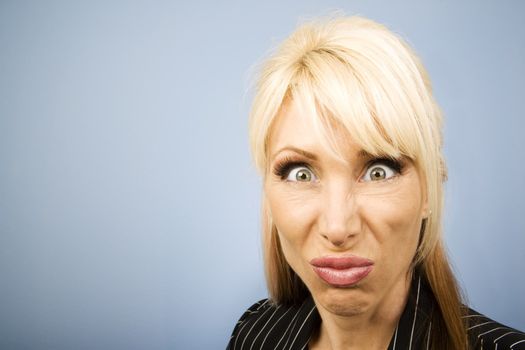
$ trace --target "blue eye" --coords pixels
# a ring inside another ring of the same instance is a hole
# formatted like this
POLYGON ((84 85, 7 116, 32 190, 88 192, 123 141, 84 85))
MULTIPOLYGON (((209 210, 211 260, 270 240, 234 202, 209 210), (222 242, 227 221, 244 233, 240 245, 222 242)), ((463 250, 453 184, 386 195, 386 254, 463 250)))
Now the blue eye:
POLYGON ((367 169, 362 179, 362 180, 366 182, 373 181, 380 181, 388 179, 394 176, 399 172, 391 167, 387 165, 380 163, 373 163, 367 169))
POLYGON ((310 182, 318 180, 311 170, 307 167, 301 166, 297 166, 299 167, 292 168, 289 172, 286 178, 287 181, 298 182, 310 182))

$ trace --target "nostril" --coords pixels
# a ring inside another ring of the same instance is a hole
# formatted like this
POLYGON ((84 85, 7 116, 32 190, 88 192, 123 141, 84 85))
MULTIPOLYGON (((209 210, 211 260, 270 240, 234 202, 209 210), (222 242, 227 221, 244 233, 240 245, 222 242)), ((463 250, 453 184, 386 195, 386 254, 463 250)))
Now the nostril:
POLYGON ((334 246, 338 246, 338 247, 343 245, 346 242, 343 240, 332 240, 331 242, 334 246))
POLYGON ((341 238, 329 236, 325 234, 322 234, 322 237, 328 241, 333 245, 338 247, 344 245, 345 241, 346 243, 346 238, 348 238, 349 237, 341 238))

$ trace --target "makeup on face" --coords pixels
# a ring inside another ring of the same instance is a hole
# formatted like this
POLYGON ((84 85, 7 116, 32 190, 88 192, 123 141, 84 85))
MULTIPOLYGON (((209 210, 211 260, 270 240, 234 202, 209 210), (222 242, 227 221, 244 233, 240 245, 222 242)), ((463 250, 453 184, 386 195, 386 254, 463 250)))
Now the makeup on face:
POLYGON ((277 117, 269 144, 269 161, 265 183, 265 198, 286 262, 304 283, 316 301, 330 312, 338 314, 361 313, 373 310, 387 300, 405 292, 407 273, 417 248, 422 218, 426 204, 422 191, 421 182, 414 161, 407 154, 373 154, 366 152, 363 145, 356 144, 344 129, 333 130, 340 140, 338 154, 327 149, 316 131, 315 126, 303 117, 298 107, 293 103, 277 117))
POLYGON ((312 259, 310 263, 314 271, 323 281, 332 286, 342 288, 347 287, 351 287, 357 284, 362 280, 373 270, 374 264, 372 260, 358 256, 352 255, 342 255, 340 256, 324 256, 312 259))
MULTIPOLYGON (((295 182, 315 182, 319 180, 319 176, 314 164, 310 161, 297 153, 287 152, 284 156, 280 156, 275 162, 273 168, 273 174, 281 180, 295 182)), ((377 181, 386 180, 402 173, 405 166, 405 161, 387 157, 375 157, 370 155, 366 155, 366 160, 358 180, 366 182, 369 181, 377 181)))

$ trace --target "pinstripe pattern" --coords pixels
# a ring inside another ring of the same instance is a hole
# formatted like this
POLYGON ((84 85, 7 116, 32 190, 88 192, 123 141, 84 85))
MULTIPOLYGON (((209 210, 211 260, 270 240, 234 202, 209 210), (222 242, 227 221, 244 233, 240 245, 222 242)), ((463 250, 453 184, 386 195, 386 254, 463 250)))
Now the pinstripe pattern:
POLYGON ((393 350, 397 349, 396 348, 397 340, 398 329, 398 325, 397 325, 395 330, 393 344, 392 346, 393 350))
POLYGON ((312 312, 316 309, 314 305, 311 310, 307 316, 307 318, 302 322, 301 326, 297 332, 296 331, 295 336, 291 344, 290 345, 289 349, 293 349, 293 346, 295 342, 296 341, 298 336, 301 332, 301 331, 305 324, 311 316, 312 312))
MULTIPOLYGON (((414 332, 417 318, 418 312, 414 312, 414 313, 410 338, 409 343, 409 350, 411 350, 413 345, 414 332)), ((421 277, 418 277, 417 288, 417 292, 415 309, 417 310, 418 309, 420 293, 421 281, 421 277)))
MULTIPOLYGON (((269 335, 273 333, 272 332, 276 325, 280 323, 279 322, 290 310, 289 308, 277 321, 277 322, 273 324, 271 328, 267 331, 267 333, 260 346, 260 348, 264 348, 265 346, 266 341, 269 335)), ((262 330, 261 328, 261 332, 264 331, 265 327, 262 330)), ((254 344, 255 344, 256 338, 253 343, 254 344)))
POLYGON ((428 350, 430 346, 430 339, 432 324, 432 322, 430 322, 428 329, 426 343, 426 349, 428 350))
MULTIPOLYGON (((311 336, 319 327, 321 320, 313 300, 310 296, 300 305, 287 306, 274 304, 267 299, 257 302, 244 313, 235 327, 227 349, 232 350, 248 349, 297 350, 308 349, 308 344, 311 336)), ((431 318, 435 302, 431 291, 418 275, 415 275, 406 305, 387 350, 406 349, 428 349, 430 344, 431 318)), ((500 350, 525 350, 525 334, 514 329, 502 325, 469 308, 464 318, 467 323, 468 332, 471 349, 500 350)))
POLYGON ((469 315, 465 316, 465 318, 468 322, 469 326, 469 339, 474 348, 478 349, 493 350, 502 350, 506 349, 519 350, 525 349, 525 333, 519 331, 496 322, 481 314, 469 308, 469 315))
POLYGON ((263 333, 263 331, 266 327, 273 317, 277 312, 280 309, 281 305, 280 305, 278 306, 277 306, 270 317, 266 322, 262 328, 259 331, 257 335, 254 339, 250 348, 250 350, 252 350, 255 343, 256 342, 258 337, 263 333))
MULTIPOLYGON (((288 335, 288 339, 291 335, 293 333, 288 331, 292 325, 292 323, 295 325, 297 321, 296 321, 298 314, 299 316, 299 311, 297 311, 294 316, 292 320, 288 325, 285 331, 279 341, 275 346, 277 349, 281 343, 285 336, 286 335, 288 335)), ((287 341, 282 347, 284 349, 288 340, 287 341)))

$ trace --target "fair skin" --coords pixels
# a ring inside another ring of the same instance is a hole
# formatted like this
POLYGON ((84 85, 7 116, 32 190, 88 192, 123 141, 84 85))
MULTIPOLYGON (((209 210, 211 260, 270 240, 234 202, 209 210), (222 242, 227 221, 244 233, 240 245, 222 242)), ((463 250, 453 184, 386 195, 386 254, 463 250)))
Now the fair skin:
POLYGON ((264 185, 265 197, 273 222, 277 228, 284 255, 287 261, 311 292, 322 320, 318 336, 312 339, 309 345, 311 349, 386 349, 405 305, 411 279, 410 266, 416 252, 422 220, 428 215, 427 203, 423 194, 423 186, 417 170, 409 159, 404 158, 396 162, 384 159, 380 161, 362 151, 342 128, 336 128, 337 142, 345 158, 341 160, 326 149, 311 124, 294 101, 288 101, 281 110, 270 135, 269 150, 269 166, 264 185), (325 256, 346 256, 350 254, 372 260, 374 269, 365 277, 352 286, 336 287, 328 283, 316 274, 310 263, 312 259, 325 256))

